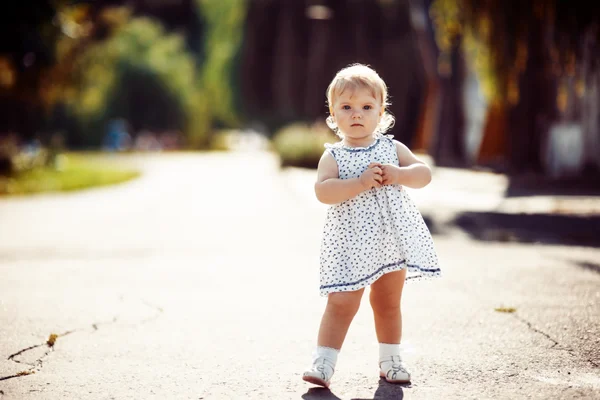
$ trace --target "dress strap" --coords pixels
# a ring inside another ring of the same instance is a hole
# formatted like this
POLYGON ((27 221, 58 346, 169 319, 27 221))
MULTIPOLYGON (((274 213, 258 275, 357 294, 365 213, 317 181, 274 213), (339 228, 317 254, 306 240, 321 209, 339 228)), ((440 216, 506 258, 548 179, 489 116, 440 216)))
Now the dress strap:
POLYGON ((329 143, 325 143, 324 146, 326 150, 325 151, 330 153, 337 163, 338 161, 338 160, 336 156, 336 150, 340 148, 341 147, 337 144, 340 142, 333 144, 329 143))

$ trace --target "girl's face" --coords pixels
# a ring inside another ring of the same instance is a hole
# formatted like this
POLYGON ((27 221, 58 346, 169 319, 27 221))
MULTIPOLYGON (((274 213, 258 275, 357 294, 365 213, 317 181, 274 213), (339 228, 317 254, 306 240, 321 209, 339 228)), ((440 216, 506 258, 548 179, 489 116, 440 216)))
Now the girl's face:
POLYGON ((383 111, 381 102, 374 98, 370 91, 366 88, 359 88, 352 90, 345 90, 335 98, 331 112, 332 116, 343 136, 345 140, 352 144, 360 145, 369 144, 382 115, 383 111))

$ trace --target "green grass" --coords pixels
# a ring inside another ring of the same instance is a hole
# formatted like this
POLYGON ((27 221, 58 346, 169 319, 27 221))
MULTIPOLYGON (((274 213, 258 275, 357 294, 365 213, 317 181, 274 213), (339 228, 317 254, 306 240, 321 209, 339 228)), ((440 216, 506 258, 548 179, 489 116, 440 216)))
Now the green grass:
POLYGON ((0 177, 0 195, 20 195, 49 192, 72 191, 126 182, 139 176, 139 171, 106 166, 101 160, 91 161, 84 155, 70 153, 62 156, 61 162, 63 166, 58 169, 46 167, 23 172, 9 178, 0 177))

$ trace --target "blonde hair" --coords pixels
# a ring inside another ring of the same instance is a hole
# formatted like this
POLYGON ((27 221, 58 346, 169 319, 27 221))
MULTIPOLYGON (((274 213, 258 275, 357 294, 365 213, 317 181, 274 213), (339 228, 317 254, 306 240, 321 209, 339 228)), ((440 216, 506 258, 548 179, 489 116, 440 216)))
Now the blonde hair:
MULTIPOLYGON (((394 125, 395 119, 386 109, 390 104, 388 97, 387 86, 375 70, 366 65, 360 64, 353 64, 337 72, 327 89, 326 93, 330 114, 332 113, 332 109, 335 97, 340 95, 346 90, 366 89, 370 91, 372 96, 380 102, 384 110, 378 125, 375 130, 375 133, 383 134, 387 131, 394 125)), ((328 126, 341 138, 344 138, 331 114, 326 120, 328 126)))

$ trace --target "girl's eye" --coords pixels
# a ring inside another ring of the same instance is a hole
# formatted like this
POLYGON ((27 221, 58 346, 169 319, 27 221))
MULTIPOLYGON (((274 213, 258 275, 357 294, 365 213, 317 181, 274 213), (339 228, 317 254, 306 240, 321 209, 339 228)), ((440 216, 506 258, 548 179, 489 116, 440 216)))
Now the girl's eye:
POLYGON ((341 107, 345 110, 349 110, 352 108, 348 105, 345 105, 341 107))
POLYGON ((363 107, 363 109, 368 110, 372 109, 372 106, 368 105, 367 105, 363 107))

